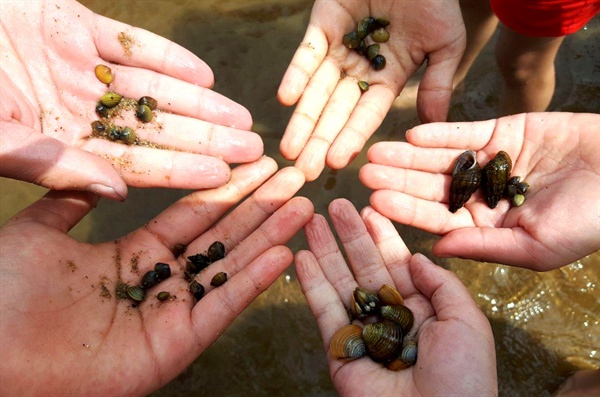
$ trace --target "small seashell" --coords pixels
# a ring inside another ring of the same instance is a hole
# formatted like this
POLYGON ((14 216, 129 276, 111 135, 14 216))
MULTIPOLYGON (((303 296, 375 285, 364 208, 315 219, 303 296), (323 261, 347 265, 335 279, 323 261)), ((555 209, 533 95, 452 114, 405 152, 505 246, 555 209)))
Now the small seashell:
POLYGON ((100 102, 105 106, 108 108, 110 108, 114 107, 118 105, 122 99, 122 96, 116 93, 112 92, 109 91, 100 98, 100 102))
POLYGON ((214 241, 209 247, 207 251, 207 256, 211 262, 215 262, 225 257, 225 249, 224 244, 218 241, 214 241))
POLYGON ((339 329, 333 336, 330 342, 330 351, 333 357, 342 360, 350 360, 362 357, 366 354, 366 350, 365 343, 362 337, 362 330, 360 326, 353 324, 349 324, 339 329))
POLYGON ((132 128, 128 127, 124 127, 121 131, 120 141, 121 140, 127 144, 131 144, 135 143, 136 139, 136 134, 134 130, 132 128))
POLYGON ((357 317, 361 319, 369 315, 376 314, 379 309, 380 304, 379 299, 376 294, 363 288, 357 287, 354 291, 351 298, 352 300, 352 307, 357 317))
POLYGON ((395 288, 385 283, 378 292, 378 296, 380 300, 381 305, 403 305, 404 303, 403 297, 401 295, 395 288))
POLYGON ((136 110, 136 115, 139 120, 145 123, 147 123, 151 121, 153 117, 153 115, 152 111, 150 107, 146 105, 138 105, 137 109, 136 110))
POLYGON ((166 279, 170 277, 171 275, 171 270, 169 265, 168 264, 159 262, 155 264, 155 268, 154 268, 157 273, 159 278, 161 281, 166 279))
POLYGON ((129 286, 126 291, 128 297, 135 301, 136 301, 140 302, 144 300, 145 296, 145 294, 144 289, 140 286, 135 285, 137 286, 129 286))
POLYGON ((201 253, 187 257, 189 261, 186 265, 186 271, 194 274, 198 273, 205 268, 208 267, 211 263, 210 259, 205 255, 201 253))
POLYGON ((386 58, 382 55, 378 55, 371 59, 371 66, 376 70, 381 70, 385 67, 386 63, 386 58))
POLYGON ((361 38, 356 30, 351 32, 343 36, 342 43, 347 47, 351 49, 354 49, 360 46, 361 38))
POLYGON ((466 203, 479 186, 481 181, 481 170, 476 160, 475 151, 469 150, 462 153, 455 162, 453 169, 450 189, 449 208, 450 212, 454 213, 466 203))
POLYGON ((138 105, 144 105, 148 106, 151 110, 155 110, 157 107, 157 101, 153 98, 149 96, 144 96, 140 98, 138 102, 138 105))
POLYGON ((97 120, 91 123, 92 131, 95 133, 99 134, 103 133, 106 129, 106 125, 100 121, 97 120))
POLYGON ((388 41, 389 37, 389 32, 384 28, 379 28, 373 32, 371 36, 373 40, 377 43, 383 43, 388 41))
POLYGON ((391 360, 399 354, 402 348, 402 341, 403 337, 401 328, 396 322, 387 320, 368 324, 363 328, 362 333, 368 355, 375 361, 380 362, 386 362, 391 360))
POLYGON ((193 295, 195 299, 199 301, 204 295, 205 289, 203 285, 194 280, 190 283, 189 287, 190 291, 193 295))
POLYGON ((211 286, 217 287, 223 285, 227 280, 227 274, 224 272, 219 272, 214 275, 210 283, 211 286))
POLYGON ((170 298, 171 295, 170 294, 168 291, 162 291, 158 293, 157 296, 156 296, 159 301, 164 301, 170 298))
POLYGON ((160 282, 161 280, 158 273, 154 270, 149 270, 151 271, 146 272, 142 278, 141 285, 142 288, 147 289, 151 288, 160 282))
POLYGON ((399 357, 401 361, 411 365, 415 364, 417 359, 417 345, 415 341, 411 340, 404 340, 403 347, 399 357))
POLYGON ((122 132, 120 128, 116 126, 112 125, 110 125, 107 130, 107 136, 110 140, 115 141, 120 140, 122 136, 122 132))
POLYGON ((359 81, 358 84, 359 87, 362 92, 364 92, 368 91, 369 87, 369 84, 365 81, 359 81))
POLYGON ((101 117, 108 117, 109 113, 109 108, 99 102, 100 103, 97 103, 95 110, 97 114, 101 117))
POLYGON ((484 190, 486 198, 489 208, 495 208, 502 197, 508 181, 512 167, 512 162, 508 154, 503 151, 499 151, 495 157, 483 167, 481 176, 482 178, 481 183, 484 190))
POLYGON ((414 320, 414 316, 411 310, 407 307, 403 305, 386 305, 382 306, 380 310, 382 318, 393 321, 399 324, 402 328, 403 334, 407 334, 412 327, 414 320))
POLYGON ((511 203, 515 206, 521 206, 525 201, 525 197, 523 194, 517 193, 511 199, 511 203))
POLYGON ((378 17, 380 18, 376 18, 375 22, 375 26, 380 27, 386 27, 390 24, 390 20, 388 18, 382 17, 378 17))
POLYGON ((368 35, 373 32, 376 27, 375 24, 375 18, 374 18, 370 16, 365 18, 364 18, 360 21, 359 21, 357 29, 358 36, 362 39, 366 37, 368 35))
POLYGON ((369 60, 371 60, 376 57, 379 53, 380 49, 380 45, 378 44, 371 44, 373 45, 369 45, 366 50, 366 55, 369 60))
POLYGON ((112 82, 113 78, 111 68, 105 65, 100 64, 95 67, 95 74, 98 79, 98 80, 107 85, 108 85, 112 82))
POLYGON ((365 55, 366 53, 367 45, 365 41, 366 40, 361 40, 359 46, 355 48, 355 51, 361 55, 365 55))

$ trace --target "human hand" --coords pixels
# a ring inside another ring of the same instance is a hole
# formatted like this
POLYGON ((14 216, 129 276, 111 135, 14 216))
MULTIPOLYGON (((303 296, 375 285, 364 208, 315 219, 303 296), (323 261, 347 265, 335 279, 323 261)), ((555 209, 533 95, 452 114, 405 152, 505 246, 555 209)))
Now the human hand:
POLYGON ((373 163, 363 166, 359 175, 362 182, 374 191, 369 202, 378 212, 395 221, 442 235, 441 239, 434 244, 433 253, 440 257, 459 257, 500 263, 543 271, 554 269, 572 262, 600 248, 600 165, 598 125, 600 125, 600 114, 549 113, 531 113, 511 116, 489 121, 422 125, 407 131, 406 138, 409 143, 391 142, 375 144, 369 151, 368 158, 373 163), (462 209, 453 214, 448 211, 449 191, 453 162, 466 149, 476 150, 478 162, 483 166, 502 149, 509 154, 513 164, 511 175, 518 175, 530 184, 525 204, 512 208, 507 200, 502 200, 494 210, 489 209, 480 192, 476 192, 462 209))
POLYGON ((65 233, 96 205, 97 198, 88 192, 52 192, 7 222, 0 230, 1 301, 0 348, 2 352, 0 395, 145 395, 170 381, 216 340, 243 309, 275 280, 292 261, 292 252, 284 245, 312 216, 312 204, 307 199, 293 196, 305 182, 302 173, 293 167, 285 168, 269 179, 278 167, 272 159, 264 157, 255 163, 238 166, 233 170, 231 181, 223 187, 196 192, 180 200, 143 227, 117 240, 101 244, 88 244, 75 241, 65 233), (211 243, 218 240, 225 244, 226 258, 212 264, 195 278, 206 287, 207 294, 196 304, 183 277, 186 257, 206 250, 211 243), (158 262, 169 263, 173 275, 148 291, 145 300, 134 308, 131 300, 117 298, 115 291, 118 283, 139 284, 143 274, 158 262), (219 288, 209 287, 210 278, 219 271, 227 272, 229 280, 219 288), (169 291, 173 298, 163 302, 156 300, 158 291, 169 291), (188 245, 185 254, 176 257, 172 250, 178 244, 188 245), (226 212, 254 190, 253 194, 231 212, 226 212))
POLYGON ((217 187, 226 183, 230 177, 229 164, 256 161, 263 154, 263 142, 257 134, 247 131, 253 123, 249 112, 240 105, 211 90, 214 78, 211 69, 191 52, 168 40, 146 31, 95 14, 74 0, 10 2, 1 6, 2 24, 0 47, 3 57, 1 65, 2 95, 0 102, 0 175, 32 182, 51 189, 87 190, 115 200, 125 200, 127 186, 196 189, 217 187), (109 89, 134 100, 149 95, 159 101, 153 122, 146 124, 136 121, 133 110, 122 122, 136 128, 137 137, 150 145, 126 145, 102 139, 91 139, 91 122, 100 118, 95 112, 96 103, 109 89), (110 66, 115 77, 109 88, 95 77, 94 69, 99 63, 110 66), (23 26, 38 27, 24 30, 23 26))
POLYGON ((310 308, 316 318, 325 346, 332 380, 340 395, 439 395, 469 395, 488 396, 497 395, 496 364, 494 342, 490 324, 472 299, 468 291, 455 275, 433 264, 422 254, 412 256, 390 221, 369 207, 365 208, 360 216, 349 201, 340 199, 331 203, 329 210, 330 216, 347 256, 348 266, 324 217, 316 213, 304 229, 311 250, 297 253, 295 259, 297 274, 310 308), (347 362, 336 360, 329 351, 329 343, 334 333, 349 322, 346 308, 350 308, 350 296, 357 286, 376 291, 384 284, 395 286, 405 299, 405 305, 411 309, 415 318, 413 327, 409 334, 418 340, 418 357, 415 365, 395 373, 366 357, 347 362))
POLYGON ((382 122, 394 100, 400 93, 409 78, 427 61, 427 66, 420 83, 417 101, 417 108, 422 121, 445 121, 451 96, 453 75, 460 61, 465 44, 465 32, 458 1, 444 1, 428 0, 422 1, 398 0, 391 2, 360 0, 333 1, 316 0, 307 31, 282 80, 278 93, 278 99, 283 105, 290 106, 298 102, 281 142, 280 151, 287 160, 296 160, 295 166, 303 170, 309 181, 317 178, 326 164, 332 169, 341 169, 349 164, 382 122), (374 72, 366 58, 341 44, 343 36, 356 28, 358 22, 368 16, 389 18, 391 24, 386 28, 390 34, 389 41, 381 44, 381 52, 387 59, 386 68, 374 72), (367 81, 370 89, 362 94, 357 84, 359 80, 367 81))

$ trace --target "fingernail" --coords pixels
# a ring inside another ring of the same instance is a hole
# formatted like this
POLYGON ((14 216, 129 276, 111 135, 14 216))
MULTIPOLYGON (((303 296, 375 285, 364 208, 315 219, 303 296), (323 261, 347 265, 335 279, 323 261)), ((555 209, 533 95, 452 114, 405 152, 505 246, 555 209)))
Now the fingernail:
POLYGON ((123 202, 126 198, 126 193, 122 194, 118 192, 113 187, 107 186, 100 184, 96 183, 88 186, 88 190, 103 197, 109 198, 114 200, 123 202))

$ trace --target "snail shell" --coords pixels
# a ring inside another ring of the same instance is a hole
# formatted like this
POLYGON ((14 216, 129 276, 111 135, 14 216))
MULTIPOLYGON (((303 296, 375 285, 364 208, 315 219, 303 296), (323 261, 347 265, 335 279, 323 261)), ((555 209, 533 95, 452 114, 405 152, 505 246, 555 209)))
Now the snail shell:
POLYGON ((190 291, 194 297, 195 299, 199 301, 204 296, 205 290, 204 286, 196 281, 194 280, 190 283, 189 287, 190 291))
POLYGON ((120 138, 123 142, 127 144, 131 144, 135 143, 136 139, 136 134, 134 130, 130 127, 125 127, 121 130, 121 134, 120 138))
POLYGON ((393 287, 389 285, 384 284, 378 292, 378 296, 382 305, 403 305, 404 301, 400 293, 393 287))
POLYGON ((462 153, 457 159, 453 167, 452 178, 450 189, 449 210, 454 213, 464 205, 468 201, 470 197, 477 189, 481 182, 481 170, 476 160, 475 151, 469 150, 462 153))
POLYGON ((373 45, 369 45, 366 50, 366 55, 369 60, 371 60, 376 57, 379 53, 380 49, 380 45, 378 44, 371 44, 373 45))
POLYGON ((95 74, 98 79, 98 80, 107 85, 108 85, 112 82, 113 78, 112 72, 110 68, 110 67, 100 64, 95 67, 95 74))
POLYGON ((511 199, 511 203, 515 206, 521 206, 525 201, 525 197, 523 194, 517 193, 511 199))
POLYGON ((107 107, 107 108, 111 108, 117 106, 120 102, 122 100, 122 96, 114 92, 109 91, 100 98, 100 103, 107 107))
POLYGON ((96 113, 101 117, 108 117, 109 113, 109 108, 102 104, 103 103, 98 102, 95 109, 96 113))
POLYGON ((141 285, 142 289, 147 289, 151 288, 160 282, 161 280, 159 276, 159 273, 154 270, 149 270, 151 271, 146 272, 142 278, 141 285))
POLYGON ((343 36, 342 43, 347 47, 351 49, 354 49, 360 46, 361 39, 357 31, 353 31, 343 36))
POLYGON ((389 37, 389 32, 384 28, 379 28, 373 32, 371 36, 376 43, 383 43, 388 41, 389 37))
POLYGON ((390 24, 390 20, 388 18, 382 17, 378 17, 380 18, 376 18, 376 26, 379 27, 386 27, 390 24))
POLYGON ((169 265, 168 264, 159 262, 155 264, 155 270, 159 276, 160 280, 164 280, 170 277, 171 275, 171 270, 169 265))
POLYGON ((139 120, 145 123, 147 123, 151 121, 153 117, 152 109, 149 106, 145 105, 138 105, 137 109, 136 110, 136 115, 139 120))
POLYGON ((495 208, 502 197, 509 178, 512 167, 512 162, 508 154, 503 151, 499 151, 495 157, 487 164, 482 168, 482 185, 485 191, 486 200, 490 208, 495 208))
POLYGON ((378 55, 371 59, 371 66, 376 70, 380 70, 384 68, 386 64, 386 58, 382 55, 378 55))
POLYGON ((330 343, 330 351, 333 357, 337 359, 348 360, 355 359, 364 356, 366 353, 365 343, 362 337, 362 330, 360 326, 354 324, 350 324, 339 329, 333 336, 330 343))
POLYGON ((144 96, 140 98, 138 102, 138 105, 144 105, 148 106, 151 110, 155 110, 157 107, 157 100, 149 96, 144 96))
POLYGON ((128 286, 126 292, 128 297, 135 301, 140 302, 144 300, 145 294, 144 289, 140 286, 135 285, 137 286, 128 286))
POLYGON ((215 262, 225 257, 225 249, 224 244, 218 241, 214 241, 209 247, 207 251, 207 256, 211 262, 215 262))
POLYGON ((352 295, 352 306, 353 310, 357 317, 362 319, 368 315, 376 314, 379 309, 380 304, 379 299, 376 294, 363 288, 357 287, 354 291, 352 295))
POLYGON ((164 301, 170 298, 170 293, 167 291, 162 291, 157 294, 157 299, 160 301, 164 301))
POLYGON ((403 334, 407 334, 410 330, 414 322, 414 316, 411 310, 407 307, 403 305, 386 305, 381 307, 381 316, 385 319, 393 321, 400 325, 402 329, 403 334))
POLYGON ((194 274, 198 273, 205 268, 208 267, 211 263, 210 259, 205 255, 201 253, 187 257, 189 261, 186 266, 186 271, 194 274))
POLYGON ((227 280, 227 274, 224 272, 219 272, 214 275, 210 283, 211 286, 217 287, 223 285, 227 280))
POLYGON ((374 31, 377 26, 376 25, 376 19, 370 16, 369 17, 363 18, 358 24, 357 30, 358 36, 362 39, 374 31))
POLYGON ((368 82, 364 81, 359 81, 358 83, 359 89, 360 87, 361 92, 365 92, 368 91, 369 87, 369 86, 368 82))
POLYGON ((365 325, 362 332, 363 337, 368 355, 375 361, 380 362, 385 362, 389 361, 398 355, 402 348, 402 341, 403 337, 400 325, 393 321, 389 320, 381 321, 365 325))

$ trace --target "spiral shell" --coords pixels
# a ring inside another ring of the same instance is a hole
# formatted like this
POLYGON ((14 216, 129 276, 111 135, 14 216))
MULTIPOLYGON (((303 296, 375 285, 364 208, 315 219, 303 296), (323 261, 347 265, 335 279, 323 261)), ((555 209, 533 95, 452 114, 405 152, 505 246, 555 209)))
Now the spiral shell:
POLYGON ((333 336, 330 342, 330 351, 333 357, 342 360, 352 360, 364 356, 366 353, 365 343, 362 337, 362 330, 360 326, 354 324, 350 324, 339 329, 333 336))
POLYGON ((365 18, 364 18, 360 21, 359 21, 357 29, 358 36, 362 39, 366 37, 368 35, 373 32, 373 31, 376 27, 376 19, 370 16, 365 18))
POLYGON ((137 137, 135 131, 130 127, 125 127, 121 130, 120 139, 120 140, 129 145, 135 143, 137 137))
POLYGON ((113 78, 113 74, 112 73, 111 68, 105 65, 100 64, 95 67, 95 74, 98 80, 107 85, 108 85, 112 82, 113 78))
POLYGON ((388 41, 389 37, 389 32, 384 28, 379 28, 373 32, 371 36, 376 43, 383 43, 388 41))
POLYGON ((482 168, 482 185, 484 189, 487 203, 490 208, 495 208, 502 197, 509 178, 512 167, 512 162, 508 154, 503 151, 499 151, 493 159, 482 168))
POLYGON ((475 151, 469 150, 462 153, 455 162, 453 169, 450 189, 449 208, 450 212, 454 213, 466 203, 479 186, 481 181, 481 170, 476 160, 475 151))
POLYGON ((217 287, 223 285, 227 280, 227 274, 224 272, 219 272, 214 275, 210 283, 211 286, 217 287))
POLYGON ((138 105, 137 109, 136 110, 136 115, 139 120, 145 123, 147 123, 151 121, 153 117, 152 109, 149 106, 145 105, 138 105))
POLYGON ((351 32, 343 36, 342 41, 343 45, 351 49, 356 49, 354 48, 360 47, 359 46, 361 42, 361 38, 356 30, 351 32))
POLYGON ((155 110, 157 107, 157 100, 149 96, 144 96, 140 98, 138 102, 138 105, 144 105, 148 106, 151 110, 155 110))
POLYGON ((403 305, 386 305, 382 306, 380 310, 382 318, 393 321, 400 325, 404 334, 407 334, 411 329, 414 322, 414 316, 411 310, 407 307, 403 305))
POLYGON ((225 249, 224 244, 218 241, 214 241, 209 247, 207 251, 207 256, 211 262, 215 262, 225 257, 225 249))
POLYGON ((164 280, 170 277, 171 275, 171 270, 169 264, 159 262, 155 264, 155 271, 156 271, 158 275, 160 280, 164 280))
POLYGON ((360 87, 361 92, 365 92, 368 91, 369 87, 369 86, 368 82, 364 81, 359 81, 358 83, 359 89, 360 87))
POLYGON ((400 353, 402 346, 402 341, 403 337, 400 325, 393 321, 389 320, 382 321, 365 325, 362 332, 363 337, 368 355, 375 361, 380 362, 386 362, 394 358, 400 353))
POLYGON ((151 271, 146 272, 142 278, 141 285, 142 289, 147 289, 151 288, 160 282, 161 280, 159 276, 159 273, 154 270, 149 270, 151 271))
POLYGON ((354 291, 352 295, 352 306, 353 310, 357 317, 362 319, 368 315, 376 314, 379 309, 380 304, 379 299, 376 294, 368 290, 358 287, 354 291))
POLYGON ((204 296, 205 290, 204 286, 196 281, 194 280, 190 283, 189 288, 190 292, 191 292, 195 299, 199 301, 204 296))
POLYGON ((188 257, 189 262, 187 262, 186 267, 186 272, 194 274, 199 273, 199 272, 210 265, 211 263, 210 259, 205 255, 200 253, 195 255, 189 256, 188 257))
POLYGON ((379 53, 380 49, 380 45, 378 44, 371 44, 373 45, 369 45, 366 50, 366 55, 369 60, 371 60, 376 57, 379 53))
POLYGON ((386 58, 382 55, 377 55, 372 59, 371 60, 371 65, 375 70, 379 70, 383 69, 386 65, 386 58))
POLYGON ((404 300, 400 293, 393 287, 385 283, 378 291, 378 296, 380 300, 381 305, 402 305, 404 302, 404 300))

